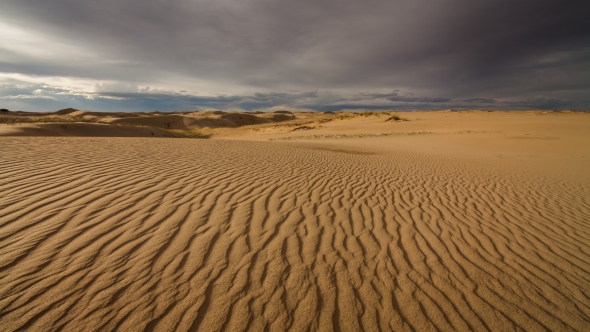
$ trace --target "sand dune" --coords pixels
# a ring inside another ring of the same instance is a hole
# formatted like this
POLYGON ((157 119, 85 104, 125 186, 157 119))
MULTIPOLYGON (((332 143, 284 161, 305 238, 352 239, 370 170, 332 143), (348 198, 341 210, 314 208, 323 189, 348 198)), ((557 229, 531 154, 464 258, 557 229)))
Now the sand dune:
POLYGON ((242 113, 209 112, 211 113, 198 114, 190 116, 180 115, 169 115, 133 117, 123 118, 111 121, 111 123, 118 124, 126 124, 147 126, 168 129, 185 129, 208 128, 214 128, 225 127, 232 128, 249 125, 258 125, 273 122, 280 122, 295 119, 293 115, 279 114, 268 114, 258 115, 242 113))
POLYGON ((278 133, 249 137, 254 140, 300 135, 295 140, 251 141, 240 131, 241 140, 201 140, 164 138, 0 137, 0 330, 63 331, 240 331, 244 330, 399 331, 585 331, 590 329, 590 141, 588 122, 531 117, 526 128, 512 118, 457 119, 450 128, 439 118, 439 128, 424 119, 392 124, 375 117, 321 123, 324 137, 310 138, 308 131, 292 131, 292 127, 277 127, 278 133), (417 135, 368 135, 386 132, 386 128, 434 133, 417 135), (464 131, 461 122, 478 133, 464 131), (348 132, 347 138, 330 136, 348 132))
POLYGON ((76 109, 72 108, 65 108, 67 109, 62 109, 54 112, 54 114, 61 115, 69 115, 75 113, 79 113, 80 111, 76 109))
POLYGON ((148 127, 141 127, 115 126, 103 124, 87 123, 48 123, 46 124, 34 124, 15 126, 6 126, 0 129, 0 133, 9 136, 80 136, 103 137, 161 137, 165 135, 161 132, 148 127))
POLYGON ((234 128, 246 126, 253 126, 297 120, 297 116, 289 112, 271 113, 260 112, 254 113, 213 111, 168 113, 152 112, 140 113, 96 112, 83 111, 70 108, 52 112, 41 113, 27 112, 4 112, 0 117, 0 136, 67 136, 90 137, 156 137, 169 136, 166 130, 187 131, 186 133, 176 132, 174 137, 195 137, 191 131, 207 129, 208 133, 201 133, 201 136, 211 136, 218 128, 234 128), (137 127, 146 127, 141 130, 137 127), (64 130, 67 126, 68 130, 64 130))
POLYGON ((168 129, 191 129, 199 127, 198 124, 198 120, 193 118, 177 115, 161 115, 163 116, 151 117, 132 117, 119 119, 111 121, 111 123, 116 124, 127 124, 134 125, 147 126, 168 129))

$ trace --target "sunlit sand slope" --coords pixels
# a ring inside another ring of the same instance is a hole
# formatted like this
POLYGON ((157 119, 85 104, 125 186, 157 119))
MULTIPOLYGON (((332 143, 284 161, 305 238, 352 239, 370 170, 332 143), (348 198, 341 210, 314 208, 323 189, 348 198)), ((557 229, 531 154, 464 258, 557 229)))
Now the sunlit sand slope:
POLYGON ((482 161, 398 151, 347 150, 311 149, 279 142, 258 142, 133 138, 0 138, 0 330, 75 331, 175 331, 305 330, 494 331, 579 331, 590 330, 590 192, 587 179, 567 181, 539 173, 511 172, 482 161))

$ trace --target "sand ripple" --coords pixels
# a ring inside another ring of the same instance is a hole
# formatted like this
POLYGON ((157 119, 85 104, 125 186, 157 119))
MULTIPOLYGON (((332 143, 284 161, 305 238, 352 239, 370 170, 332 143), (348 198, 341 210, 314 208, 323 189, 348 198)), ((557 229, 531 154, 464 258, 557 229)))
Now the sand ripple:
POLYGON ((590 329, 590 193, 586 185, 486 169, 483 165, 410 154, 354 154, 294 147, 274 142, 236 142, 172 139, 62 138, 2 138, 0 144, 0 325, 2 330, 79 331, 83 330, 158 331, 312 330, 489 331, 529 330, 578 331, 590 329))

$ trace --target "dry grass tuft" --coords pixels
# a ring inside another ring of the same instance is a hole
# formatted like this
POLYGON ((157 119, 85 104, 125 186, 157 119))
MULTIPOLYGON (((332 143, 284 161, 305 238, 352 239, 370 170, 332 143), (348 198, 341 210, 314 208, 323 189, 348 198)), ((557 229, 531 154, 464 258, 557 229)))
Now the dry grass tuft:
POLYGON ((399 115, 395 113, 391 113, 389 118, 385 120, 387 121, 385 122, 392 121, 410 121, 406 118, 403 118, 399 116, 399 115))

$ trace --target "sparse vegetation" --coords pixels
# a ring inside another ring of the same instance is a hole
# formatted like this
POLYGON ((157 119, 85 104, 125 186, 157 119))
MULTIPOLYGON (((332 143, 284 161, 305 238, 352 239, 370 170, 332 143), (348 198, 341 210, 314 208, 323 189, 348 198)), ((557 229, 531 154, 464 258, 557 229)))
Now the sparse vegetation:
POLYGON ((391 113, 389 118, 385 120, 387 121, 385 122, 392 121, 408 121, 408 119, 407 118, 403 118, 399 116, 399 115, 395 113, 391 113))
POLYGON ((303 125, 301 126, 299 126, 293 129, 292 131, 304 130, 308 130, 315 129, 315 127, 303 125))
POLYGON ((322 134, 318 135, 298 136, 293 136, 274 138, 268 139, 272 141, 277 140, 303 140, 326 139, 331 139, 354 138, 381 137, 390 136, 407 136, 420 135, 437 134, 434 132, 421 131, 419 132, 393 132, 389 133, 369 134, 322 134))
POLYGON ((363 117, 380 116, 384 114, 384 112, 380 112, 374 111, 376 112, 364 112, 354 114, 357 116, 363 117))
MULTIPOLYGON (((136 123, 132 120, 127 123, 124 119, 128 117, 134 118, 156 116, 156 113, 111 113, 73 114, 67 109, 52 113, 14 112, 6 112, 0 115, 0 124, 14 125, 23 124, 55 124, 88 123, 114 126, 135 127, 142 127, 149 128, 153 136, 176 137, 207 138, 216 133, 216 128, 234 127, 243 127, 250 130, 258 131, 273 128, 279 131, 300 131, 321 128, 324 124, 334 121, 350 120, 354 119, 375 117, 389 121, 408 121, 390 111, 368 111, 356 112, 346 111, 338 112, 316 113, 300 116, 285 110, 279 110, 271 117, 266 116, 258 117, 249 113, 227 113, 219 111, 195 114, 187 113, 192 118, 197 119, 198 123, 188 126, 196 130, 182 129, 173 129, 176 125, 176 120, 164 119, 157 126, 148 121, 144 125, 143 121, 136 123)), ((176 112, 166 115, 178 115, 176 112)))
POLYGON ((329 122, 327 121, 340 120, 353 119, 359 117, 370 117, 377 116, 377 117, 385 115, 389 115, 391 113, 388 111, 373 111, 369 112, 349 113, 347 113, 341 114, 332 118, 323 120, 319 120, 322 121, 329 122))
POLYGON ((29 123, 63 123, 84 122, 93 122, 86 120, 81 116, 75 116, 66 118, 64 117, 16 117, 12 116, 10 117, 0 117, 0 124, 7 124, 11 125, 29 123))

